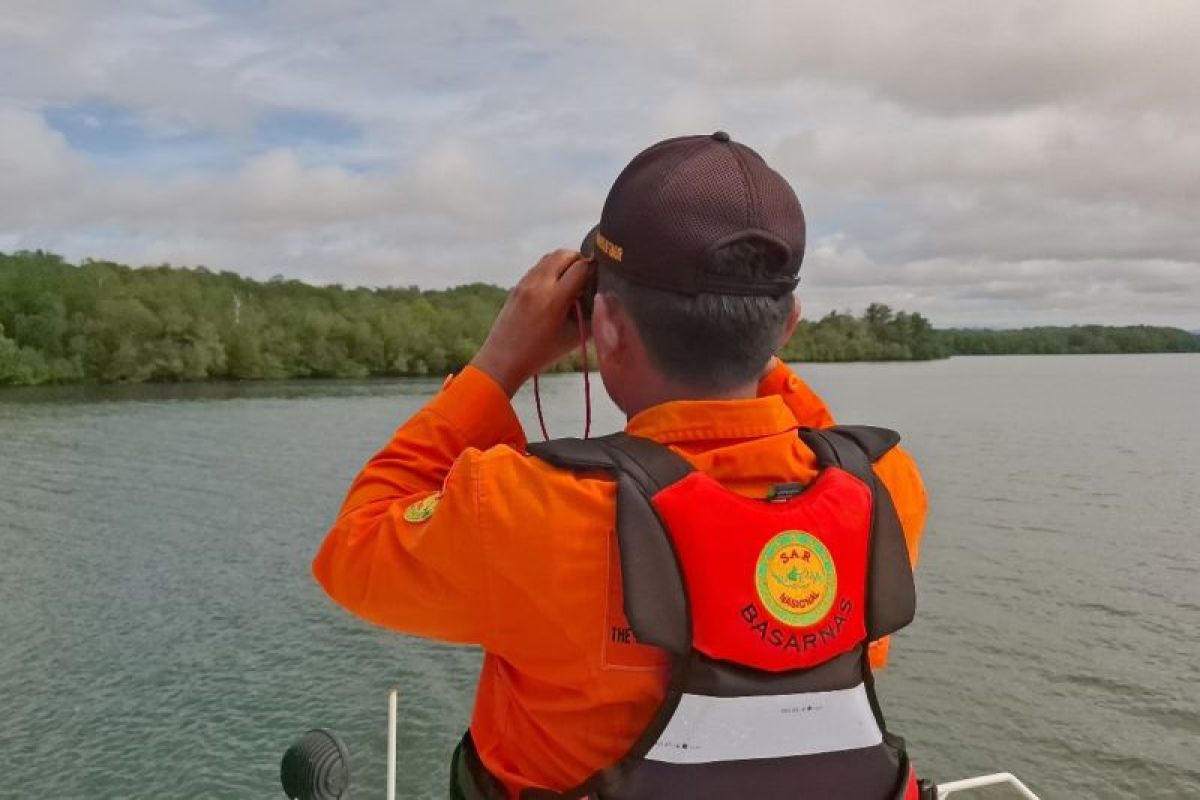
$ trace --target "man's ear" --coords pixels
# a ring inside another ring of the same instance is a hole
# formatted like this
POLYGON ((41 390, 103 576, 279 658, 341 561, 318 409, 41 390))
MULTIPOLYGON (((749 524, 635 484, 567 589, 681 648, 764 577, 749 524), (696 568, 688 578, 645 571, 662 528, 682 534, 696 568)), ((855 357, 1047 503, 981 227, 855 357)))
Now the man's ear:
POLYGON ((786 327, 776 349, 781 349, 791 338, 800 319, 800 303, 798 299, 794 299, 793 306, 790 313, 786 327))
POLYGON ((617 301, 610 295, 598 292, 594 299, 592 322, 592 337, 599 359, 613 362, 623 348, 625 336, 624 326, 625 322, 617 301))

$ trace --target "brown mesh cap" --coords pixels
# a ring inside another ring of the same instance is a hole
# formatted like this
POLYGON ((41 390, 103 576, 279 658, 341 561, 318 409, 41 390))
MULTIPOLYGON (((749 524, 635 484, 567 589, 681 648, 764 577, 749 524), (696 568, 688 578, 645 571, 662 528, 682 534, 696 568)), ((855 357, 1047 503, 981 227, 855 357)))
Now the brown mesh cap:
POLYGON ((637 155, 618 176, 606 199, 599 224, 586 237, 583 251, 633 284, 688 294, 707 293, 778 296, 795 288, 805 246, 805 219, 799 201, 789 184, 752 149, 731 139, 727 133, 719 131, 710 135, 680 137, 659 142, 637 155), (785 266, 778 274, 749 279, 723 275, 714 261, 713 252, 726 244, 752 239, 769 242, 785 256, 785 266))

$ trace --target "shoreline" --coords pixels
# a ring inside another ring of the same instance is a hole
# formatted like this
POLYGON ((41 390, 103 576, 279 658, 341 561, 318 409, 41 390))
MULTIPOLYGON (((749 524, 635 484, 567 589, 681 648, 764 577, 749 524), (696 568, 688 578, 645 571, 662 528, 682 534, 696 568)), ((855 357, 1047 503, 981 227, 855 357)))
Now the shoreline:
MULTIPOLYGON (((445 374, 374 375, 357 377, 319 376, 298 376, 274 378, 250 378, 220 377, 191 380, 93 381, 46 382, 21 384, 0 384, 0 399, 7 391, 68 389, 91 390, 126 390, 142 387, 165 389, 175 388, 184 389, 235 387, 244 388, 294 386, 343 386, 433 382, 439 383, 464 367, 460 367, 445 374)), ((869 364, 884 365, 911 364, 927 364, 958 359, 1030 357, 1191 356, 1200 355, 1198 351, 1179 351, 1162 350, 1139 352, 1035 353, 953 354, 934 358, 811 360, 783 359, 790 365, 803 367, 807 365, 820 366, 869 364)), ((545 371, 541 377, 582 374, 580 369, 565 368, 545 371)), ((597 373, 593 365, 591 374, 597 373)))

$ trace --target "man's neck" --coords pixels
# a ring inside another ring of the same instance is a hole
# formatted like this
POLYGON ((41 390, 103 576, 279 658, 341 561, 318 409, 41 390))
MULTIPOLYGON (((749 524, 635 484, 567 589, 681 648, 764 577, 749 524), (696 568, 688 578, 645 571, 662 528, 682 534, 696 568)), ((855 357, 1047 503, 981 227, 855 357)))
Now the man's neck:
POLYGON ((714 401, 752 399, 757 396, 757 382, 752 382, 725 390, 705 390, 692 388, 677 384, 664 382, 659 385, 648 387, 643 391, 623 409, 628 420, 649 408, 669 402, 682 401, 714 401))

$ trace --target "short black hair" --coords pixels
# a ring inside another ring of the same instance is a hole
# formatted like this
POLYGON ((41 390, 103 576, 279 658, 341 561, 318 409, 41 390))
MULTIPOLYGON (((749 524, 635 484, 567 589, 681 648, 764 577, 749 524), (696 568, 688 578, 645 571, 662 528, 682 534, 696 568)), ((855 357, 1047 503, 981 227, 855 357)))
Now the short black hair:
MULTIPOLYGON (((690 295, 636 285, 608 270, 600 269, 598 291, 615 296, 632 319, 655 366, 669 378, 693 389, 712 391, 730 389, 754 380, 780 343, 796 300, 790 290, 777 296, 744 296, 710 293, 690 295)), ((787 270, 787 255, 765 240, 747 239, 728 244, 713 253, 710 269, 727 277, 753 279, 776 276, 787 270)))

